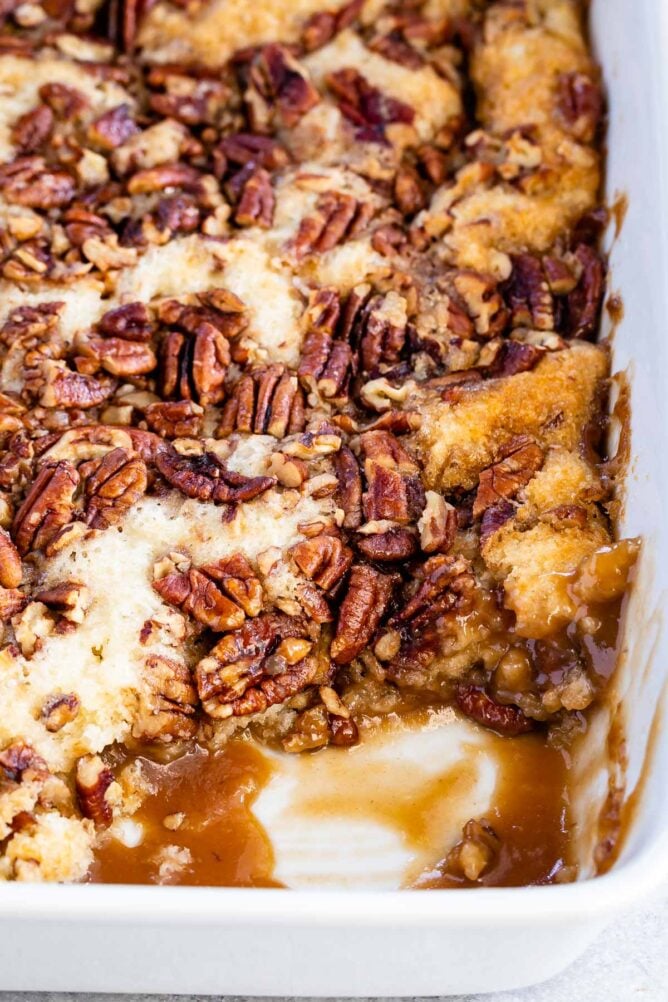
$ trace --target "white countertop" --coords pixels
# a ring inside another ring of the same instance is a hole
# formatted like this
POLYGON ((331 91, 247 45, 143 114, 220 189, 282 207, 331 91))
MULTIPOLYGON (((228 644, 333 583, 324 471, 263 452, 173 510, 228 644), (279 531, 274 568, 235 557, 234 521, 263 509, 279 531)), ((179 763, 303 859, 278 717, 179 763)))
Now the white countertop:
MULTIPOLYGON (((449 1002, 560 1002, 635 1002, 668 1002, 668 887, 662 887, 651 899, 616 921, 573 967, 551 981, 535 987, 483 996, 450 996, 449 1002)), ((196 1002, 204 996, 74 994, 64 993, 17 993, 0 991, 0 1002, 95 1002, 147 1002, 196 1002)), ((228 997, 229 1002, 246 1002, 246 997, 228 997)), ((388 999, 382 1002, 400 1002, 388 999)), ((259 998, 253 1002, 266 1002, 259 998)))

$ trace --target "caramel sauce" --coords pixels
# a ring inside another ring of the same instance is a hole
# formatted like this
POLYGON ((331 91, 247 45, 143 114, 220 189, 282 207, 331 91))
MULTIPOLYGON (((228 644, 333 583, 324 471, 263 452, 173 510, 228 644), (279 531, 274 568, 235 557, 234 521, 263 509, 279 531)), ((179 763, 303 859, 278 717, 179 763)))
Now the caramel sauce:
POLYGON ((171 878, 168 882, 195 885, 258 887, 278 886, 272 878, 274 859, 272 846, 264 830, 252 813, 253 802, 270 776, 270 761, 248 741, 231 741, 221 752, 212 754, 196 749, 167 764, 140 757, 136 759, 151 791, 132 820, 142 825, 144 836, 140 845, 130 848, 110 836, 100 848, 90 879, 95 882, 136 884, 156 882, 158 874, 157 854, 168 845, 190 850, 191 862, 171 878), (178 814, 185 814, 184 822, 175 831, 165 827, 164 820, 178 814))
POLYGON ((610 212, 614 222, 615 234, 615 238, 619 237, 629 206, 629 202, 627 194, 622 192, 618 194, 610 207, 610 212))
POLYGON ((500 839, 499 853, 475 884, 463 876, 447 871, 444 861, 422 874, 413 886, 420 889, 458 887, 497 886, 522 886, 557 882, 569 874, 568 759, 566 754, 550 746, 542 734, 529 734, 513 739, 497 738, 498 746, 495 750, 500 762, 499 783, 494 798, 494 807, 484 815, 500 839))

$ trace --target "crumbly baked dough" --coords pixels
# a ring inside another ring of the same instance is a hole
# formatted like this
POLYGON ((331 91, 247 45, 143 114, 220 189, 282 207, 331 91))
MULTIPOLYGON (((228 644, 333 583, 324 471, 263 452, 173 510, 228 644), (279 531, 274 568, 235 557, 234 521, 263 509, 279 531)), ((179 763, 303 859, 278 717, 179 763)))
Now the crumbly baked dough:
MULTIPOLYGON (((593 431, 600 423, 609 356, 594 340, 605 274, 589 212, 598 205, 600 88, 574 1, 436 0, 408 4, 215 0, 187 7, 160 0, 135 24, 136 6, 121 3, 109 24, 115 46, 86 37, 105 23, 105 10, 55 13, 36 4, 5 13, 0 56, 0 686, 0 878, 79 881, 89 874, 99 840, 116 836, 146 795, 133 766, 118 767, 118 749, 187 748, 194 739, 217 748, 237 730, 291 752, 355 743, 376 718, 417 702, 454 703, 469 717, 510 734, 548 723, 568 729, 568 712, 585 709, 597 691, 580 622, 593 632, 623 588, 634 550, 613 545, 593 431), (607 545, 613 583, 596 590, 595 560, 607 545), (474 120, 463 97, 465 69, 477 96, 474 120), (529 667, 523 681, 507 669, 519 655, 529 667), (548 682, 541 672, 542 649, 553 658, 548 682)), ((171 880, 188 861, 176 844, 155 860, 158 879, 171 880)))

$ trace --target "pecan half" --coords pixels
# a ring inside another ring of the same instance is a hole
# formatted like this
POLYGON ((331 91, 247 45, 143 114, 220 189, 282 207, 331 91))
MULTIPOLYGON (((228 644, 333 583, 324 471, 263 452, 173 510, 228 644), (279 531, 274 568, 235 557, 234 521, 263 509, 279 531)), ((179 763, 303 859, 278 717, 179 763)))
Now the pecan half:
POLYGON ((581 267, 582 271, 578 284, 567 297, 567 330, 569 335, 575 337, 586 337, 595 332, 597 324, 604 287, 605 269, 601 258, 596 251, 586 244, 580 244, 575 251, 575 255, 581 267))
POLYGON ((214 151, 213 155, 217 177, 223 177, 229 164, 244 166, 250 163, 267 171, 271 171, 288 165, 290 159, 287 152, 279 142, 271 137, 249 133, 240 133, 232 134, 223 138, 214 151))
POLYGON ((510 705, 503 705, 497 702, 482 688, 471 685, 460 685, 457 691, 456 698, 457 705, 462 712, 477 723, 505 736, 515 736, 532 730, 535 726, 534 721, 527 717, 518 706, 510 705))
POLYGON ((302 219, 294 240, 294 251, 296 258, 300 260, 310 254, 327 252, 342 242, 361 233, 367 226, 375 211, 372 205, 363 203, 351 195, 335 191, 330 191, 322 194, 317 201, 314 213, 302 219))
POLYGON ((251 164, 251 169, 243 181, 233 219, 241 226, 259 226, 263 228, 270 228, 272 224, 275 204, 275 198, 269 173, 262 168, 256 168, 251 164))
POLYGON ((428 559, 418 573, 418 588, 402 610, 393 617, 392 625, 410 624, 410 629, 414 632, 429 622, 454 611, 459 613, 468 611, 471 607, 476 584, 470 564, 465 558, 453 555, 439 554, 428 559))
POLYGON ((331 657, 338 664, 348 664, 366 647, 372 638, 389 604, 393 589, 393 579, 364 564, 354 564, 351 571, 347 591, 340 608, 335 635, 330 648, 331 657))
POLYGON ((191 567, 185 570, 179 570, 175 567, 153 581, 153 587, 165 600, 190 615, 203 625, 220 632, 235 629, 242 625, 247 615, 254 616, 260 613, 262 605, 262 589, 260 583, 243 555, 238 554, 201 568, 191 567))
POLYGON ((425 508, 418 522, 421 548, 425 553, 447 552, 454 542, 458 525, 456 509, 451 505, 439 494, 433 491, 427 491, 425 508))
POLYGON ((405 300, 396 293, 391 292, 383 296, 373 296, 358 315, 351 335, 358 341, 360 367, 363 372, 372 372, 381 362, 392 364, 399 362, 407 337, 406 307, 405 300))
POLYGON ((79 475, 75 467, 67 461, 46 463, 38 474, 21 506, 16 513, 12 527, 12 534, 18 551, 22 556, 33 550, 43 549, 72 517, 74 495, 79 483, 79 475))
POLYGON ((403 102, 384 94, 355 69, 345 68, 326 75, 326 83, 337 99, 342 114, 355 125, 357 138, 364 141, 384 142, 385 138, 385 126, 395 122, 409 124, 413 123, 415 116, 414 109, 403 102))
POLYGON ((374 523, 370 523, 363 527, 362 533, 356 541, 357 548, 368 560, 384 562, 394 562, 410 558, 417 552, 418 546, 414 532, 404 527, 392 527, 383 531, 368 533, 364 532, 374 523))
MULTIPOLYGON (((162 396, 193 400, 203 406, 219 403, 225 396, 224 383, 230 361, 229 338, 237 336, 245 325, 243 306, 236 298, 229 296, 229 310, 208 306, 190 306, 171 300, 161 304, 158 313, 160 321, 172 328, 163 338, 161 352, 160 391, 162 396)), ((225 290, 219 290, 219 300, 223 304, 225 290)))
POLYGON ((54 114, 47 104, 41 104, 27 112, 18 119, 11 130, 12 141, 24 153, 34 153, 49 137, 54 125, 54 114))
POLYGON ((69 203, 74 196, 76 185, 74 178, 64 170, 49 168, 43 158, 36 156, 20 157, 0 169, 0 189, 8 202, 46 210, 63 206, 69 203))
POLYGON ((311 82, 306 70, 284 45, 273 43, 261 48, 254 57, 248 70, 249 86, 245 96, 253 131, 268 132, 274 112, 284 127, 293 128, 306 113, 320 101, 318 92, 311 82))
POLYGON ((144 674, 144 686, 140 695, 139 711, 131 731, 135 739, 148 742, 170 743, 174 741, 191 739, 197 731, 197 724, 194 717, 198 703, 198 696, 188 667, 172 659, 157 655, 151 655, 146 660, 144 674))
POLYGON ((104 113, 92 122, 88 129, 88 137, 91 142, 106 151, 110 151, 126 142, 133 135, 140 131, 131 114, 131 106, 125 103, 115 107, 104 113))
POLYGON ((359 439, 363 458, 367 489, 363 496, 364 515, 369 522, 386 519, 399 524, 407 524, 419 517, 425 507, 425 494, 420 477, 419 466, 391 432, 379 430, 364 433, 359 439))
POLYGON ((98 406, 112 396, 116 386, 115 382, 108 378, 97 378, 70 370, 62 363, 47 359, 41 364, 41 374, 44 380, 40 395, 40 402, 44 407, 88 409, 98 406))
POLYGON ((508 340, 503 342, 493 361, 492 365, 485 370, 485 375, 493 378, 509 376, 532 370, 538 363, 545 353, 545 348, 534 344, 512 340, 508 340))
POLYGON ((312 51, 323 46, 337 34, 350 25, 358 16, 363 6, 363 0, 351 0, 347 4, 334 11, 319 11, 309 17, 304 24, 302 31, 302 42, 306 51, 312 51))
POLYGON ((0 586, 6 589, 14 589, 19 587, 23 577, 23 569, 20 555, 10 536, 4 529, 0 528, 0 586))
POLYGON ((344 576, 352 564, 353 554, 351 549, 345 545, 339 537, 327 534, 321 534, 312 538, 303 540, 294 546, 290 551, 295 562, 301 571, 311 580, 325 591, 331 590, 344 576))
POLYGON ((335 472, 338 482, 337 500, 339 507, 344 511, 343 527, 349 529, 358 528, 362 523, 362 499, 363 489, 361 473, 358 462, 351 450, 346 446, 342 446, 333 459, 335 472))
POLYGON ((94 529, 104 529, 118 522, 146 491, 148 481, 146 464, 138 457, 130 457, 123 448, 115 448, 98 461, 93 461, 82 468, 81 472, 85 475, 86 523, 94 529))
POLYGON ((512 256, 513 269, 508 284, 506 295, 512 314, 512 327, 522 326, 547 331, 555 329, 555 312, 551 288, 541 260, 535 256, 527 253, 512 256))
POLYGON ((563 122, 571 133, 581 142, 592 142, 603 110, 603 99, 600 85, 585 74, 577 72, 560 74, 558 79, 557 106, 563 122))
POLYGON ((305 387, 320 394, 324 399, 346 401, 350 380, 354 370, 352 350, 346 342, 334 340, 328 333, 321 331, 313 331, 306 336, 303 347, 298 372, 299 379, 305 387))
POLYGON ((105 336, 119 338, 129 341, 146 342, 150 340, 153 332, 153 327, 148 309, 145 304, 138 302, 132 302, 106 312, 101 318, 98 324, 99 331, 105 336))
POLYGON ((298 384, 297 376, 280 363, 256 368, 241 377, 233 386, 223 408, 217 432, 218 437, 226 437, 236 431, 240 432, 271 435, 280 438, 303 431, 305 424, 304 405, 304 395, 298 384))
POLYGON ((205 712, 216 719, 244 715, 262 711, 273 704, 281 702, 300 691, 315 677, 317 669, 314 660, 308 658, 312 645, 300 620, 279 613, 265 613, 248 621, 240 629, 225 635, 195 669, 195 677, 198 691, 205 712))
POLYGON ((130 378, 151 373, 157 367, 157 358, 149 345, 130 340, 113 337, 91 338, 80 346, 80 350, 85 357, 93 360, 102 368, 114 376, 130 378))
POLYGON ((514 504, 511 501, 503 500, 486 508, 482 516, 480 528, 480 544, 482 548, 491 537, 503 524, 514 516, 516 509, 514 504))
POLYGON ((79 759, 77 763, 75 781, 78 804, 83 816, 93 821, 97 827, 108 828, 113 818, 113 808, 109 795, 109 788, 115 780, 114 774, 97 755, 90 755, 79 759))
POLYGON ((207 452, 199 456, 184 456, 171 449, 166 449, 156 455, 155 462, 159 471, 168 483, 190 498, 221 503, 237 503, 254 499, 276 484, 274 477, 248 477, 227 469, 224 464, 215 454, 207 452))
POLYGON ((495 463, 481 472, 477 491, 473 507, 473 517, 477 518, 490 507, 501 501, 513 499, 521 489, 526 486, 543 464, 543 449, 527 436, 521 436, 509 442, 502 453, 502 457, 495 463))

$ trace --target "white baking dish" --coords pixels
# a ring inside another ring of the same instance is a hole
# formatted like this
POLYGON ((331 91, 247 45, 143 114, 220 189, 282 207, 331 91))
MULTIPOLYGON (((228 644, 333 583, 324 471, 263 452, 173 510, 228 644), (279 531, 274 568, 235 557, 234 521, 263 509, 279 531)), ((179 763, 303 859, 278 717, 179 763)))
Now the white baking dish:
MULTIPOLYGON (((0 885, 0 988, 7 990, 68 990, 283 995, 440 995, 508 989, 548 978, 576 958, 618 911, 653 888, 668 873, 668 805, 663 778, 668 772, 668 732, 659 728, 636 822, 618 864, 609 875, 571 885, 511 889, 411 892, 238 890, 159 887, 0 885)), ((628 194, 628 216, 611 252, 611 290, 623 294, 624 318, 614 338, 614 367, 628 373, 632 388, 633 462, 628 481, 622 534, 643 536, 645 541, 638 581, 628 609, 627 650, 615 684, 626 714, 630 789, 641 774, 652 721, 660 709, 668 668, 668 638, 663 614, 668 590, 668 527, 663 508, 668 492, 668 347, 665 331, 668 303, 667 263, 668 85, 664 63, 668 47, 668 5, 654 0, 593 0, 591 37, 607 81, 610 111, 607 195, 628 194)), ((600 808, 603 793, 594 744, 582 754, 583 791, 574 806, 585 853, 588 818, 600 808)), ((601 714, 593 740, 604 740, 609 717, 601 714)))

